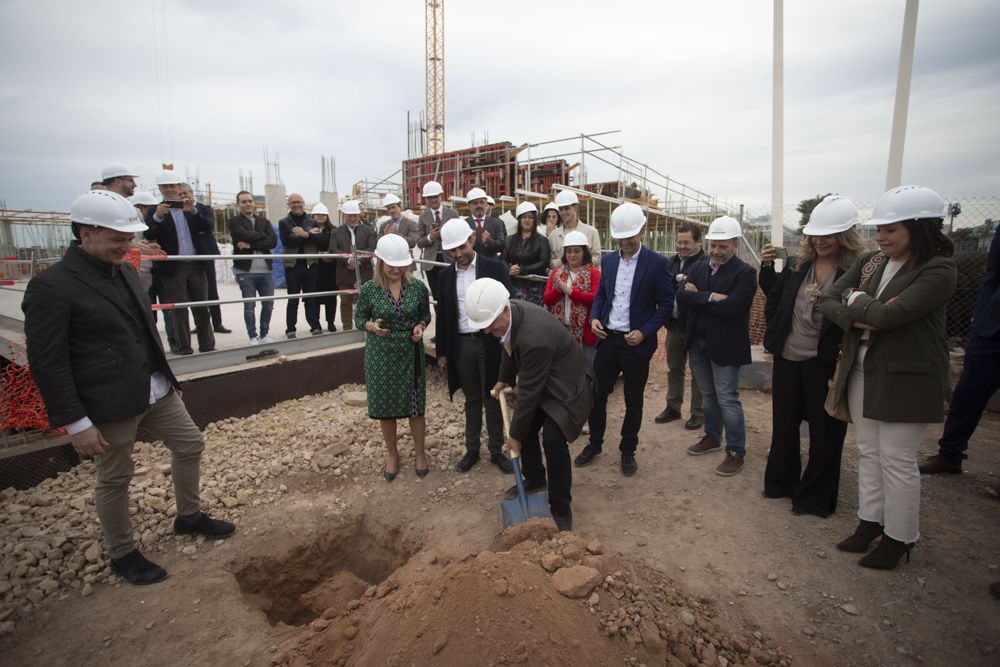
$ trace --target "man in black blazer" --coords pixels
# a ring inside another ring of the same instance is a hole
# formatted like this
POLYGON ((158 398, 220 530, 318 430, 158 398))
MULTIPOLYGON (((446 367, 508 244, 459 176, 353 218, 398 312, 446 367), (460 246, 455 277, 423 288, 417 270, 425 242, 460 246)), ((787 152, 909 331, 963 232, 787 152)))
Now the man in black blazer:
POLYGON ((709 261, 693 266, 677 298, 680 305, 688 309, 685 336, 693 370, 703 397, 705 436, 687 450, 690 455, 700 455, 721 449, 723 425, 726 433, 726 456, 715 472, 723 476, 733 476, 743 468, 745 453, 745 420, 739 396, 739 368, 751 362, 749 335, 749 313, 757 287, 756 271, 736 256, 742 234, 738 220, 724 215, 713 221, 706 236, 709 241, 709 261))
MULTIPOLYGON (((272 271, 272 259, 265 259, 277 245, 277 236, 269 220, 256 214, 256 205, 253 195, 248 191, 240 191, 236 198, 240 213, 229 220, 228 225, 233 245, 233 256, 257 255, 253 258, 233 259, 233 272, 243 298, 265 297, 274 295, 274 283, 272 271)), ((259 331, 255 317, 255 304, 251 302, 244 303, 244 318, 250 345, 273 342, 269 336, 270 321, 273 308, 273 301, 262 301, 259 331)))
POLYGON ((500 344, 496 339, 470 325, 465 298, 469 286, 478 278, 492 278, 502 283, 508 291, 512 290, 506 266, 502 261, 475 254, 472 230, 463 218, 455 218, 443 224, 440 235, 441 246, 455 261, 439 273, 438 310, 436 324, 436 349, 438 366, 447 370, 450 397, 460 387, 465 395, 466 453, 455 467, 461 472, 467 472, 479 461, 483 412, 486 416, 490 461, 507 474, 513 471, 511 464, 501 452, 503 441, 503 424, 498 400, 488 394, 497 380, 500 363, 500 344))
MULTIPOLYGON (((491 393, 497 395, 509 385, 518 384, 518 399, 511 418, 505 448, 514 457, 522 455, 526 491, 546 488, 546 469, 542 464, 542 447, 548 471, 548 493, 551 512, 560 530, 572 530, 571 493, 572 475, 568 442, 577 438, 586 422, 595 398, 596 376, 581 347, 563 325, 548 311, 529 302, 509 299, 506 288, 500 282, 481 278, 470 287, 469 316, 474 326, 481 327, 500 341, 503 352, 499 378, 491 393)), ((506 493, 509 498, 517 497, 516 485, 506 493)))
MULTIPOLYGON (((157 242, 167 255, 209 255, 218 251, 214 240, 214 217, 200 212, 189 189, 185 194, 181 192, 182 181, 173 170, 162 170, 155 179, 164 201, 147 211, 145 238, 157 242), (166 202, 182 202, 182 208, 172 208, 166 202)), ((211 261, 156 261, 153 271, 161 276, 170 302, 207 301, 207 274, 211 261)), ((215 350, 215 341, 210 311, 207 307, 191 308, 194 317, 200 353, 215 350)), ((175 338, 181 355, 193 355, 188 309, 173 309, 175 338)))
MULTIPOLYGON (((214 210, 209 206, 195 201, 196 213, 209 221, 212 226, 213 232, 206 239, 207 254, 220 255, 221 253, 214 234, 215 218, 214 210)), ((206 273, 206 290, 207 300, 219 300, 215 264, 215 260, 204 262, 206 273)), ((220 305, 216 304, 209 307, 214 332, 226 334, 233 332, 223 324, 220 305)), ((188 184, 182 183, 179 187, 182 200, 188 197, 194 200, 193 188, 188 184)))
POLYGON ((78 197, 69 215, 75 238, 61 261, 30 280, 22 306, 31 374, 41 393, 51 426, 65 428, 78 455, 96 457, 96 509, 113 571, 133 584, 148 584, 166 578, 166 571, 144 558, 135 546, 129 508, 129 485, 133 474, 132 451, 139 426, 149 432, 172 452, 171 473, 176 499, 175 533, 196 533, 219 539, 235 531, 232 523, 211 519, 199 509, 199 477, 203 438, 180 399, 178 383, 169 366, 152 316, 150 303, 133 267, 123 261, 136 233, 146 229, 130 202, 110 191, 92 191, 78 197))
MULTIPOLYGON (((350 254, 355 247, 358 252, 366 251, 370 252, 375 250, 378 237, 377 233, 372 226, 361 221, 359 204, 355 201, 348 201, 343 204, 344 224, 334 229, 330 237, 329 249, 331 253, 350 254)), ((338 290, 358 289, 373 277, 373 268, 372 257, 359 257, 357 271, 353 257, 336 259, 336 282, 338 290), (358 283, 358 274, 360 274, 360 283, 358 283)), ((340 313, 342 321, 342 329, 346 331, 353 328, 355 295, 340 295, 340 313)))
POLYGON ((987 275, 981 287, 974 310, 969 340, 966 346, 963 370, 954 390, 942 436, 939 441, 939 453, 920 464, 920 474, 960 473, 968 444, 990 399, 1000 388, 1000 233, 994 233, 987 261, 987 275))
POLYGON ((635 455, 642 418, 644 391, 648 376, 650 360, 657 346, 657 332, 666 322, 673 307, 674 295, 666 259, 661 255, 643 247, 641 241, 646 219, 640 207, 632 203, 624 203, 616 208, 611 215, 611 236, 618 240, 619 250, 601 257, 601 281, 593 302, 591 314, 591 329, 599 340, 593 365, 598 379, 598 396, 590 416, 590 441, 575 459, 576 466, 586 466, 602 452, 607 419, 607 400, 619 375, 624 375, 625 415, 621 429, 620 451, 621 457, 621 472, 626 476, 634 475, 637 470, 635 455))
POLYGON ((474 248, 475 252, 488 257, 495 258, 503 252, 506 238, 506 228, 503 222, 497 218, 489 216, 487 212, 488 208, 487 195, 481 188, 473 188, 468 192, 466 197, 471 213, 466 219, 470 227, 473 231, 475 243, 474 248))

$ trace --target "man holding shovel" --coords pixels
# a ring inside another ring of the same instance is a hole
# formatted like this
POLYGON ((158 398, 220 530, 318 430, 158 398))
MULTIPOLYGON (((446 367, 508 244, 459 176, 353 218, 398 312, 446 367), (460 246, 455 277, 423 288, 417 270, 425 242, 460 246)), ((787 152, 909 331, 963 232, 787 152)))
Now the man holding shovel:
POLYGON ((522 456, 527 490, 538 490, 546 487, 546 473, 541 454, 544 449, 548 473, 549 506, 559 530, 572 530, 571 493, 572 476, 568 442, 579 437, 595 399, 596 376, 582 349, 564 326, 547 311, 531 303, 510 299, 506 288, 496 280, 484 278, 472 282, 466 295, 466 307, 471 326, 484 330, 501 340, 502 356, 499 379, 492 392, 496 397, 516 380, 518 396, 503 451, 513 456, 522 456))

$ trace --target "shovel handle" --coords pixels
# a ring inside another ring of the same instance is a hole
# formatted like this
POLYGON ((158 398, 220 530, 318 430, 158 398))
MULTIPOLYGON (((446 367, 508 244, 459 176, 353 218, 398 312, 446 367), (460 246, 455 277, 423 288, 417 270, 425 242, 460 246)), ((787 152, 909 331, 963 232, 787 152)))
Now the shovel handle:
MULTIPOLYGON (((510 387, 505 387, 499 394, 494 396, 499 401, 503 420, 504 435, 505 439, 510 437, 509 432, 510 419, 509 414, 509 410, 507 405, 506 398, 512 391, 510 387)), ((511 458, 516 458, 516 456, 512 453, 511 458)), ((492 395, 495 392, 491 392, 492 395)))

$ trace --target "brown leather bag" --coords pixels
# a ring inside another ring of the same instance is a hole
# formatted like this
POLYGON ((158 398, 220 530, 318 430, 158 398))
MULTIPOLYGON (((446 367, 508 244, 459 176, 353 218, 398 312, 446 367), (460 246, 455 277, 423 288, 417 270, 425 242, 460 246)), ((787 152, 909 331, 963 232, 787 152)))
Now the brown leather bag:
POLYGON ((842 348, 839 353, 833 376, 828 382, 828 391, 824 404, 824 408, 830 416, 841 421, 849 423, 852 421, 848 405, 846 391, 840 398, 836 394, 836 389, 846 365, 843 356, 842 348))

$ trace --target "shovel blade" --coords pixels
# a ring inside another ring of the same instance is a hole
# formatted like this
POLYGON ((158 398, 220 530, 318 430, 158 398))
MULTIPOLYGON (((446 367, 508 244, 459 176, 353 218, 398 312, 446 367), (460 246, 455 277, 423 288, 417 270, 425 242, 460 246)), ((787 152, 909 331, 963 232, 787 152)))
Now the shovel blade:
POLYGON ((543 492, 526 496, 526 508, 517 498, 501 502, 502 521, 503 529, 532 518, 547 518, 551 516, 547 494, 543 492))

